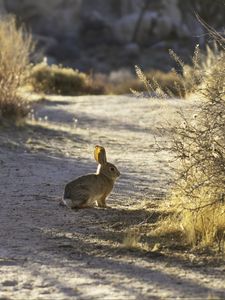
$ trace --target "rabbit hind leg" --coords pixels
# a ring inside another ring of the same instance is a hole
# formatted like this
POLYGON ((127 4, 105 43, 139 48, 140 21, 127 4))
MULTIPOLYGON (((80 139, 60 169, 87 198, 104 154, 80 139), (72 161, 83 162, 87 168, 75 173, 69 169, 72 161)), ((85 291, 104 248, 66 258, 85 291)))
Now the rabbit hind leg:
POLYGON ((105 197, 101 197, 101 198, 97 200, 98 207, 104 207, 102 208, 107 207, 106 202, 106 197, 104 196, 105 197))
POLYGON ((72 209, 87 208, 93 207, 93 205, 92 201, 88 201, 90 200, 90 195, 86 193, 81 193, 83 194, 79 194, 79 198, 77 195, 76 199, 74 196, 71 200, 71 207, 72 209))

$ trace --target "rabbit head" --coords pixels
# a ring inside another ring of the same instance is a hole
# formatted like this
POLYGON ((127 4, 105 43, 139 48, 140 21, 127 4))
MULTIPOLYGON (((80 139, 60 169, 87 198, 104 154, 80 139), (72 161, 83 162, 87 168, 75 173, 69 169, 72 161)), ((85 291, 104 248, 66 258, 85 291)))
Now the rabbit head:
POLYGON ((116 166, 108 162, 107 163, 106 152, 103 146, 96 145, 94 151, 94 156, 95 160, 99 163, 97 171, 97 174, 102 174, 106 176, 108 178, 114 181, 120 176, 120 172, 118 170, 116 166))

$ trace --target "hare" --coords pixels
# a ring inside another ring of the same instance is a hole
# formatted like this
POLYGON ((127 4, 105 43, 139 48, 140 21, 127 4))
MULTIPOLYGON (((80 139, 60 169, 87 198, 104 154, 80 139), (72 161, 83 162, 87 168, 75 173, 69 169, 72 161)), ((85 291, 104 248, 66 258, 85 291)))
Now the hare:
POLYGON ((116 166, 108 162, 107 162, 105 149, 103 147, 96 145, 94 151, 94 158, 99 164, 97 168, 96 174, 90 174, 82 176, 70 182, 65 186, 64 193, 62 200, 62 204, 70 208, 80 208, 93 207, 96 202, 99 207, 106 207, 106 198, 112 190, 116 180, 120 175, 120 173, 116 167, 116 166))

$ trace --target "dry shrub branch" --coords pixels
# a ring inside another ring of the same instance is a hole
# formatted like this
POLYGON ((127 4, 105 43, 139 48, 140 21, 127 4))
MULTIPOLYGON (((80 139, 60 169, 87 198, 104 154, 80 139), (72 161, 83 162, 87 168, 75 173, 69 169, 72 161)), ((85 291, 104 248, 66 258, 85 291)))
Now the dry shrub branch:
MULTIPOLYGON (((214 64, 210 64, 203 69, 202 80, 195 92, 203 96, 202 102, 198 109, 198 113, 191 119, 182 114, 182 124, 175 126, 172 130, 172 144, 171 149, 179 163, 177 171, 178 177, 170 197, 169 202, 173 212, 169 219, 169 223, 176 227, 183 235, 188 243, 195 246, 208 247, 213 247, 218 246, 219 250, 224 251, 225 233, 225 53, 223 48, 219 55, 215 56, 214 64)), ((168 227, 168 219, 159 224, 158 232, 165 233, 168 227)), ((220 43, 224 44, 224 40, 221 36, 220 43)))

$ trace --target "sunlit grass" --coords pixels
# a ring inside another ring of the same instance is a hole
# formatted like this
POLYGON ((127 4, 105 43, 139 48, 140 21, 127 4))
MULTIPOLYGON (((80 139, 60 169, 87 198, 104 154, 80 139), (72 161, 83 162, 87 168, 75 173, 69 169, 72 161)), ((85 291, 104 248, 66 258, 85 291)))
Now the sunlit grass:
POLYGON ((189 97, 192 94, 198 93, 202 88, 202 86, 205 82, 205 78, 208 77, 209 72, 214 68, 214 66, 223 55, 223 51, 219 50, 215 44, 211 49, 208 45, 206 48, 206 52, 201 52, 197 44, 192 58, 192 64, 190 65, 185 64, 176 53, 172 50, 169 51, 172 57, 178 65, 178 71, 174 69, 170 72, 166 73, 159 71, 147 73, 143 72, 139 66, 135 66, 136 74, 142 84, 137 88, 131 88, 134 94, 139 94, 141 90, 146 92, 148 97, 167 98, 172 98, 176 97, 185 98, 189 97), (143 89, 138 88, 140 87, 143 89))

